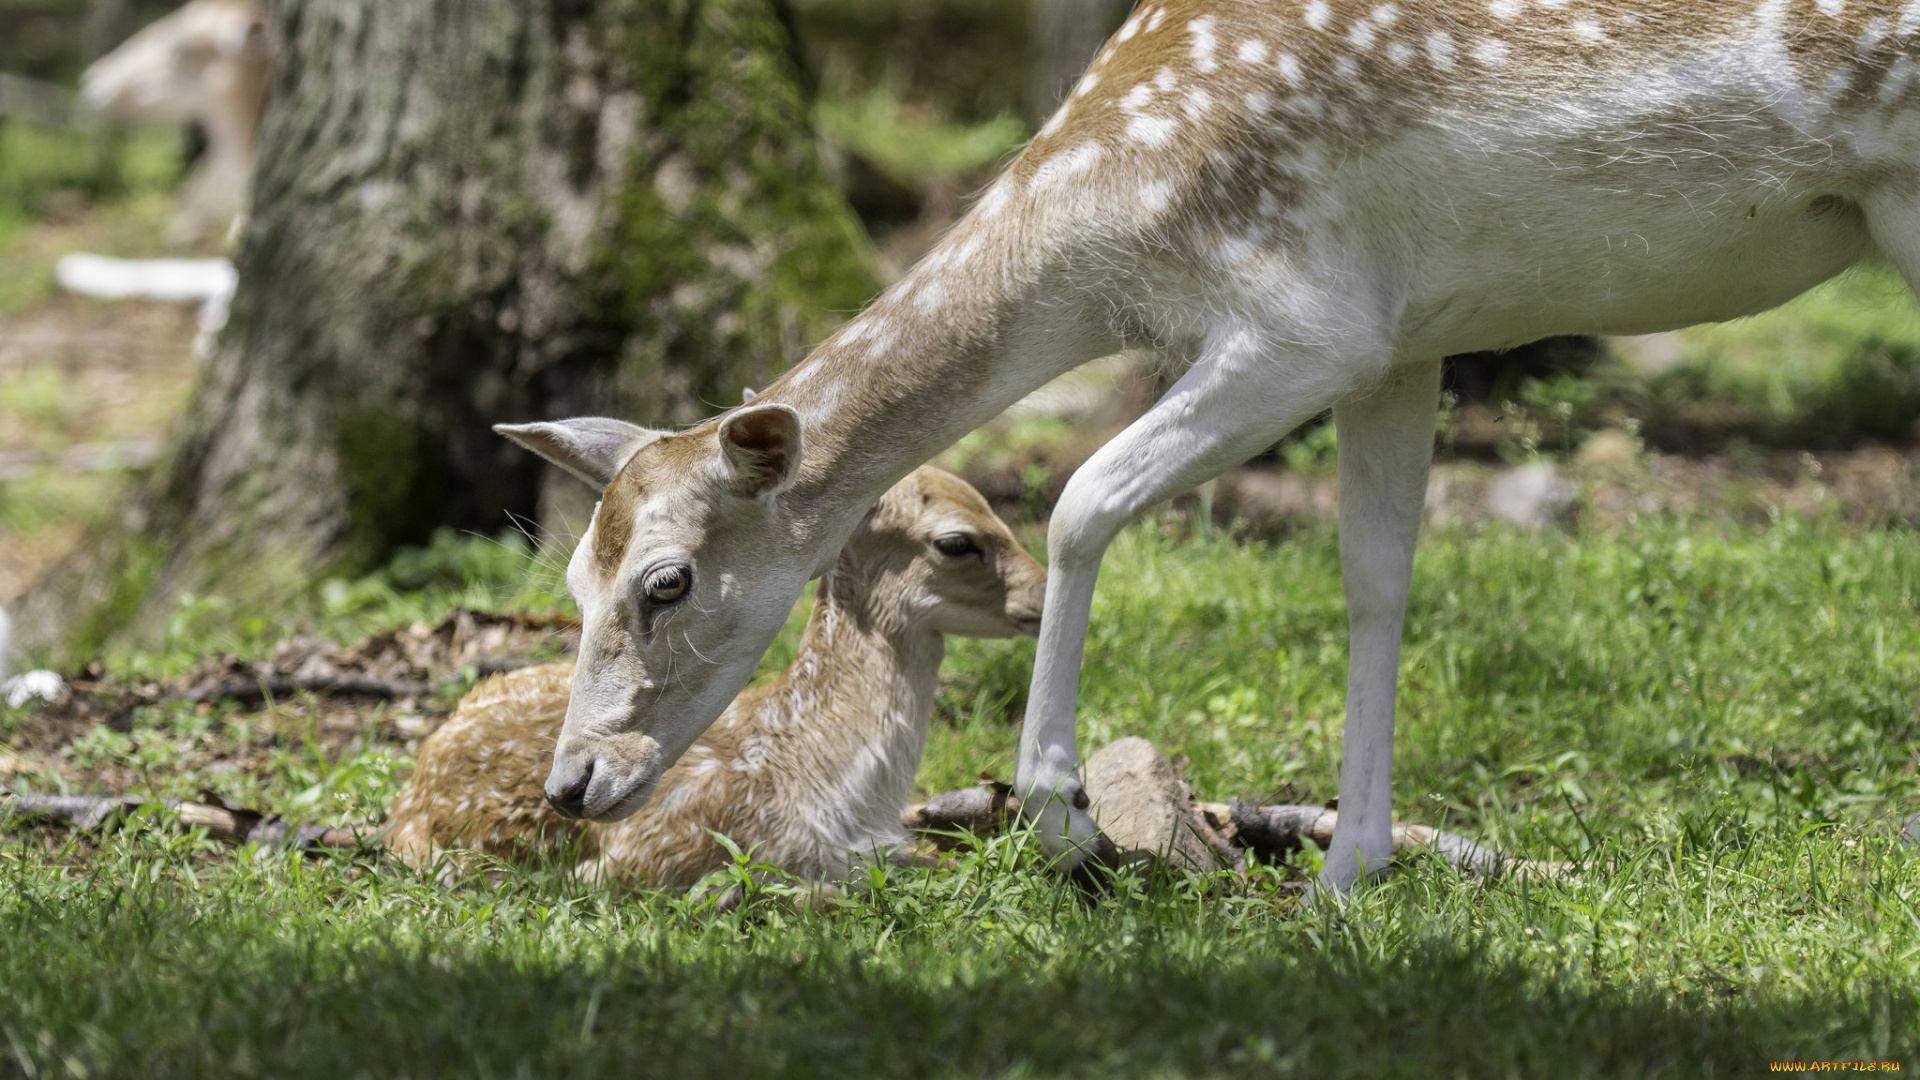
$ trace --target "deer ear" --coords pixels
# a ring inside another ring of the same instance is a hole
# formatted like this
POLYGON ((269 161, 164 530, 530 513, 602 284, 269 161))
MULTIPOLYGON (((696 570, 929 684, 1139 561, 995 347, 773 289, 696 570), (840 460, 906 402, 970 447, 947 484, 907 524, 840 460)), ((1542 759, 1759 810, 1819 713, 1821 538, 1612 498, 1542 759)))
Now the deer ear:
POLYGON ((790 407, 779 404, 743 405, 726 416, 719 428, 718 436, 736 491, 744 497, 755 498, 784 492, 793 483, 803 453, 799 415, 790 407))
POLYGON ((253 13, 243 19, 221 26, 215 38, 215 44, 220 54, 228 58, 250 60, 265 59, 269 53, 268 28, 263 14, 253 13))
POLYGON ((661 437, 662 433, 611 418, 585 417, 552 422, 494 426, 493 430, 520 446, 565 469, 597 490, 604 490, 625 464, 639 449, 661 437))

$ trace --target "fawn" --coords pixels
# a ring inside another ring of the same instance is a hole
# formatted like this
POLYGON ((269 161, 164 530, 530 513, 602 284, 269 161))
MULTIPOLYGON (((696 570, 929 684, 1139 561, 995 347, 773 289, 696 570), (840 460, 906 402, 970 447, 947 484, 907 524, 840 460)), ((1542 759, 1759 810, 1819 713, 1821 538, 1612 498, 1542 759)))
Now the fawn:
POLYGON ((730 859, 707 831, 719 833, 790 874, 823 882, 843 878, 864 858, 904 858, 909 838, 900 823, 926 739, 946 634, 976 637, 1032 635, 1039 625, 1046 572, 969 484, 937 468, 923 467, 887 492, 847 542, 822 581, 794 662, 779 678, 746 691, 662 779, 654 805, 618 824, 594 825, 563 816, 545 802, 543 790, 550 754, 567 709, 572 664, 549 664, 493 677, 470 691, 449 721, 424 741, 412 781, 392 810, 388 845, 415 867, 430 865, 448 848, 460 847, 506 858, 557 857, 577 850, 589 876, 667 887, 689 886, 730 859))
POLYGON ((1351 641, 1338 826, 1319 881, 1337 893, 1388 862, 1391 851, 1391 766, 1399 645, 1434 437, 1441 358, 1566 333, 1645 333, 1750 314, 1774 306, 1878 252, 1920 284, 1920 4, 1866 0, 1144 0, 1052 118, 924 260, 752 402, 680 433, 662 433, 599 418, 504 427, 502 434, 596 482, 604 497, 568 572, 586 629, 547 793, 564 812, 607 822, 635 812, 746 679, 808 577, 820 573, 878 492, 1025 394, 1080 363, 1133 346, 1187 368, 1158 404, 1089 460, 1069 482, 1049 526, 1050 582, 1015 779, 1022 809, 1067 870, 1113 854, 1086 810, 1073 722, 1085 632, 1102 553, 1133 513, 1210 479, 1331 407, 1339 435, 1340 549, 1351 641))

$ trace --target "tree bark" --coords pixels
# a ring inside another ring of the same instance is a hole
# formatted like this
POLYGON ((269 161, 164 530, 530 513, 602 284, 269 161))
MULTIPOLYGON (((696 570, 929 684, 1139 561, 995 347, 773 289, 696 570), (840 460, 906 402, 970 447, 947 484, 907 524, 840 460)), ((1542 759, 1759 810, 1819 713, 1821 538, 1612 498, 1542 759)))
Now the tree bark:
POLYGON ((1037 126, 1049 117, 1109 37, 1120 28, 1136 0, 1034 0, 1032 63, 1029 75, 1028 108, 1029 120, 1037 126))
POLYGON ((539 510, 545 467, 489 432, 491 423, 597 413, 661 425, 695 422, 786 367, 873 291, 866 236, 819 168, 790 36, 776 0, 423 0, 278 0, 276 68, 232 318, 164 457, 119 514, 28 596, 17 623, 28 646, 71 659, 118 637, 151 638, 184 593, 219 594, 250 610, 290 598, 320 574, 370 567, 396 545, 422 542, 439 526, 490 531, 539 510))

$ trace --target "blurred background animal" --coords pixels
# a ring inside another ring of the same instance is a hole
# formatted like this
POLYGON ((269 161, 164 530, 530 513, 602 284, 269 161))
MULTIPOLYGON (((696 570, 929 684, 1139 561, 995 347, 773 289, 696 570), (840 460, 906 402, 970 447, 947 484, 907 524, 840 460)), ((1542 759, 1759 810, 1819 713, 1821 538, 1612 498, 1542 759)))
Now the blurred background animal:
POLYGON ((194 123, 205 136, 204 152, 183 184, 181 206, 169 238, 181 245, 226 237, 246 213, 255 159, 255 135, 265 103, 271 60, 265 15, 251 0, 192 0, 175 12, 147 26, 87 68, 82 77, 81 98, 87 106, 111 118, 126 121, 194 123))

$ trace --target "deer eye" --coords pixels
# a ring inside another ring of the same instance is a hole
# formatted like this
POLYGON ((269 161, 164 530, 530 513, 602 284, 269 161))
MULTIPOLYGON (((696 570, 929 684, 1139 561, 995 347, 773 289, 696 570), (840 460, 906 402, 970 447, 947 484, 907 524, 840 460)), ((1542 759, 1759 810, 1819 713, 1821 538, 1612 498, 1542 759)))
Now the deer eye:
POLYGON ((933 542, 934 547, 943 555, 953 558, 979 553, 979 549, 971 537, 964 534, 955 533, 937 537, 933 542))
POLYGON ((691 581, 690 569, 683 565, 672 564, 651 570, 645 578, 644 587, 648 600, 654 604, 661 605, 671 604, 683 598, 688 591, 691 581))

